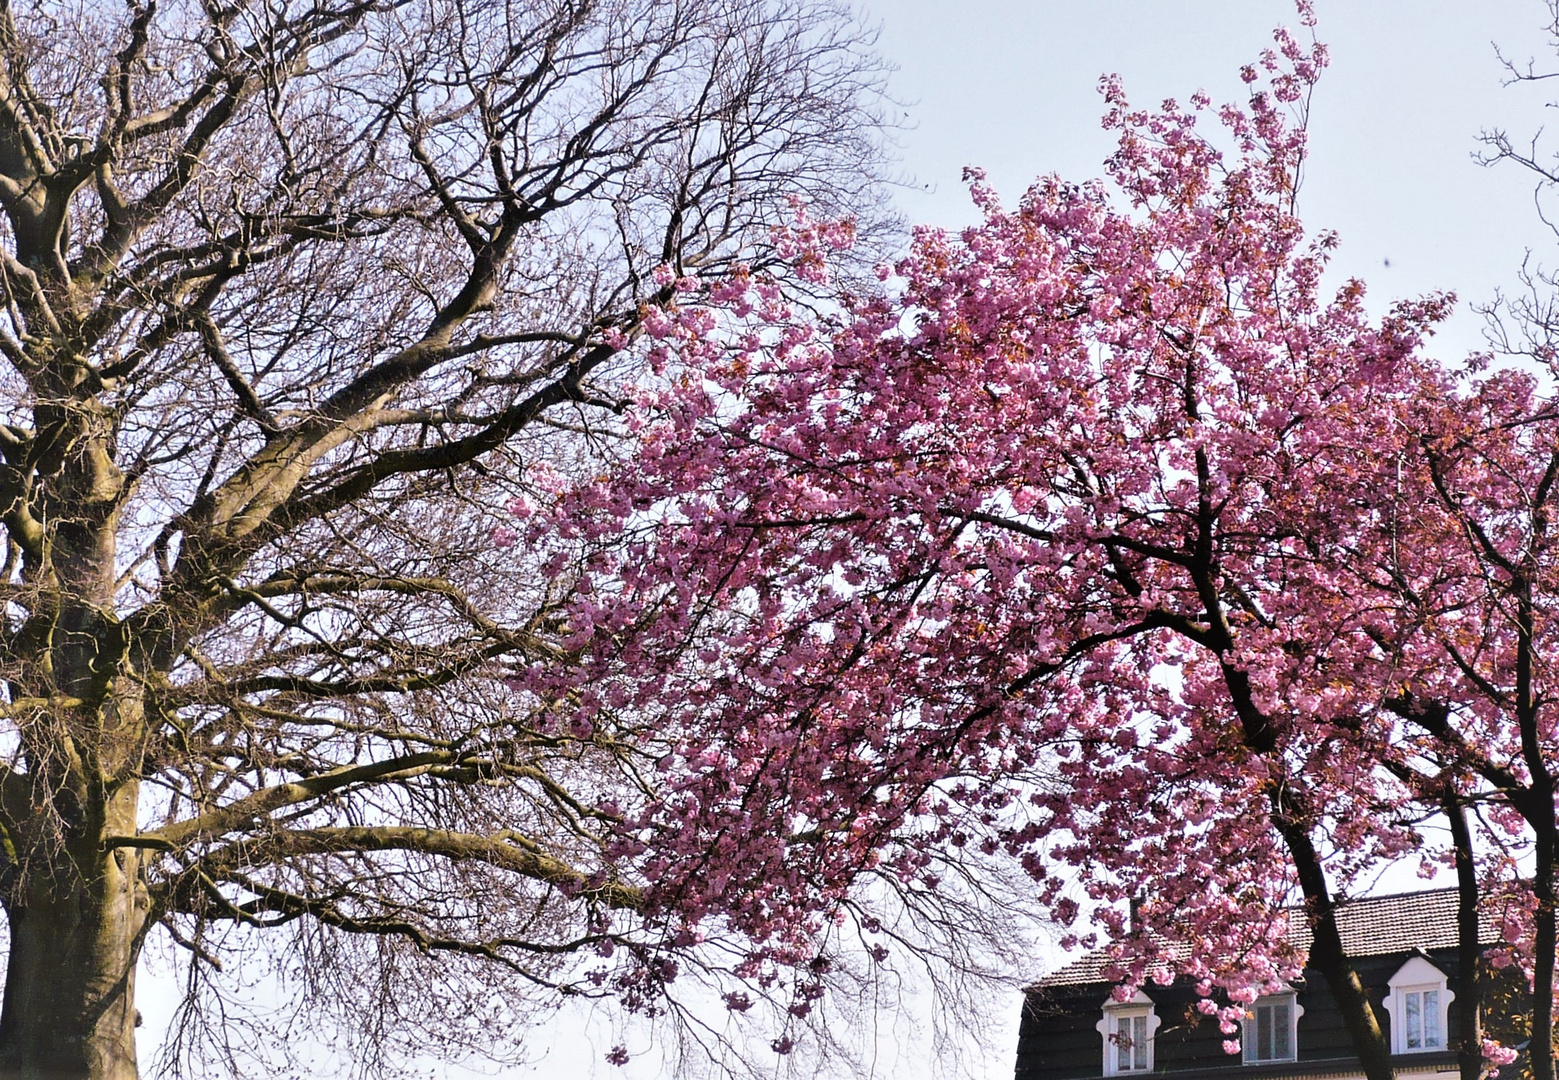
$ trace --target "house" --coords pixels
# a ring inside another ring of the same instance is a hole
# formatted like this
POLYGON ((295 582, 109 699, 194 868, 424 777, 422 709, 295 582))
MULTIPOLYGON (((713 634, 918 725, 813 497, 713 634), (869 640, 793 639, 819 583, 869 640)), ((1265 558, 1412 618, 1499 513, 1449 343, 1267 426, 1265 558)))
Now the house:
MULTIPOLYGON (((1079 1080, 1146 1073, 1171 1075, 1178 1080, 1278 1080, 1362 1076, 1341 1016, 1323 976, 1308 969, 1288 992, 1260 998, 1249 1008, 1238 1055, 1227 1054, 1217 1021, 1195 1011, 1197 998, 1189 979, 1164 987, 1148 985, 1129 1002, 1111 1000, 1112 985, 1101 973, 1108 960, 1098 951, 1077 959, 1027 988, 1020 1030, 1016 1080, 1079 1080)), ((1337 910, 1342 940, 1387 1032, 1398 1077, 1409 1080, 1456 1077, 1457 1020, 1450 1006, 1458 990, 1456 892, 1447 889, 1353 900, 1337 910)), ((1492 924, 1480 930, 1484 945, 1497 941, 1492 924)), ((1304 944, 1309 930, 1296 919, 1296 944, 1304 944)))

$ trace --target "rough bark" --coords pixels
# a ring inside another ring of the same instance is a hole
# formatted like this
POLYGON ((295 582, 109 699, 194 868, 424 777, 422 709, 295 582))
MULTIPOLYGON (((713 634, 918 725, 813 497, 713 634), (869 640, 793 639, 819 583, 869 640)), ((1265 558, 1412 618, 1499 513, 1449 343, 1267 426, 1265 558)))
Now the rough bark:
MULTIPOLYGON (((149 899, 141 878, 140 853, 130 849, 105 850, 96 832, 72 839, 46 870, 36 870, 13 890, 6 904, 11 946, 0 1018, 0 1078, 19 1080, 131 1080, 137 1076, 135 986, 136 964, 147 922, 149 899)), ((122 831, 134 815, 134 789, 121 793, 114 803, 112 827, 122 831)))

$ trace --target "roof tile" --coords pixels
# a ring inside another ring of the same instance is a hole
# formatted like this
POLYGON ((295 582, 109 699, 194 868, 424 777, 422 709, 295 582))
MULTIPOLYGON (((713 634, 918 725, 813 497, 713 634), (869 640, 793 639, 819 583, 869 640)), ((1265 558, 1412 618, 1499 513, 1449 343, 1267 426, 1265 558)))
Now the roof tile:
MULTIPOLYGON (((1454 887, 1355 899, 1338 906, 1339 931, 1345 951, 1354 958, 1453 947, 1457 944, 1457 895, 1454 887)), ((1102 949, 1083 955, 1034 983, 1037 988, 1107 982, 1101 972, 1111 962, 1102 949)), ((1491 944, 1500 940, 1496 921, 1489 910, 1485 910, 1480 921, 1480 943, 1491 944)), ((1291 920, 1290 939, 1297 946, 1308 948, 1312 939, 1309 925, 1302 919, 1291 920)), ((1169 951, 1178 959, 1190 952, 1185 944, 1174 944, 1169 951)))

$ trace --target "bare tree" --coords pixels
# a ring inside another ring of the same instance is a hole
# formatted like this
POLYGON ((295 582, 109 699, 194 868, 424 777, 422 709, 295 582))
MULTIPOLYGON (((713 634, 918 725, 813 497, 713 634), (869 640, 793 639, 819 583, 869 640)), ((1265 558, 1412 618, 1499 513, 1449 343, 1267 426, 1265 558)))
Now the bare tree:
POLYGON ((763 267, 767 233, 798 195, 826 214, 874 211, 880 71, 847 12, 822 0, 133 0, 0 0, 0 353, 0 515, 5 531, 0 890, 10 929, 0 1030, 0 1077, 135 1077, 136 965, 150 934, 188 950, 192 991, 175 1051, 230 1053, 215 973, 263 940, 299 979, 302 1006, 366 1025, 365 1068, 400 1040, 489 1045, 523 1018, 523 989, 549 997, 593 986, 577 956, 642 946, 660 931, 602 840, 613 787, 645 784, 652 750, 624 730, 562 731, 544 715, 553 703, 515 700, 502 681, 516 666, 567 661, 566 629, 553 615, 570 570, 493 544, 505 501, 612 450, 618 381, 611 344, 672 295, 650 268, 716 273, 740 260, 763 267))

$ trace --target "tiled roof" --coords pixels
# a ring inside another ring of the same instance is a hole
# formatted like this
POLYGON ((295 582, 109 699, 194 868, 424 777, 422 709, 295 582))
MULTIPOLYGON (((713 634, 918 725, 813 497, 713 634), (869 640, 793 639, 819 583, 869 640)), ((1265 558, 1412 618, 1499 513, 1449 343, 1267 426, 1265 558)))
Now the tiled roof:
MULTIPOLYGON (((1448 888, 1353 900, 1338 908, 1338 926, 1345 951, 1351 956, 1383 955, 1421 948, 1425 950, 1454 947, 1458 940, 1456 921, 1458 904, 1456 890, 1448 888)), ((1496 921, 1486 909, 1480 921, 1480 943, 1491 944, 1499 940, 1496 921)), ((1307 947, 1311 944, 1310 928, 1302 918, 1292 921, 1291 939, 1296 945, 1307 947)))
MULTIPOLYGON (((1422 949, 1428 950, 1454 947, 1457 943, 1457 894, 1453 888, 1354 899, 1338 907, 1338 924, 1345 951, 1352 957, 1376 956, 1422 949)), ((1111 962, 1102 950, 1094 950, 1035 982, 1037 987, 1045 987, 1107 982, 1101 971, 1111 962)), ((1298 947, 1309 948, 1312 938, 1308 924, 1300 917, 1290 921, 1290 940, 1298 947)), ((1486 909, 1480 922, 1480 943, 1491 944, 1500 940, 1496 921, 1491 912, 1486 909)), ((1182 944, 1172 944, 1169 950, 1172 956, 1183 957, 1189 950, 1182 944)))
MULTIPOLYGON (((1034 987, 1046 987, 1109 982, 1102 973, 1111 960, 1101 948, 1088 953, 1065 965, 1049 975, 1042 977, 1034 983, 1034 987)), ((1184 945, 1176 944, 1169 948, 1171 956, 1178 960, 1182 958, 1189 952, 1184 945)))

